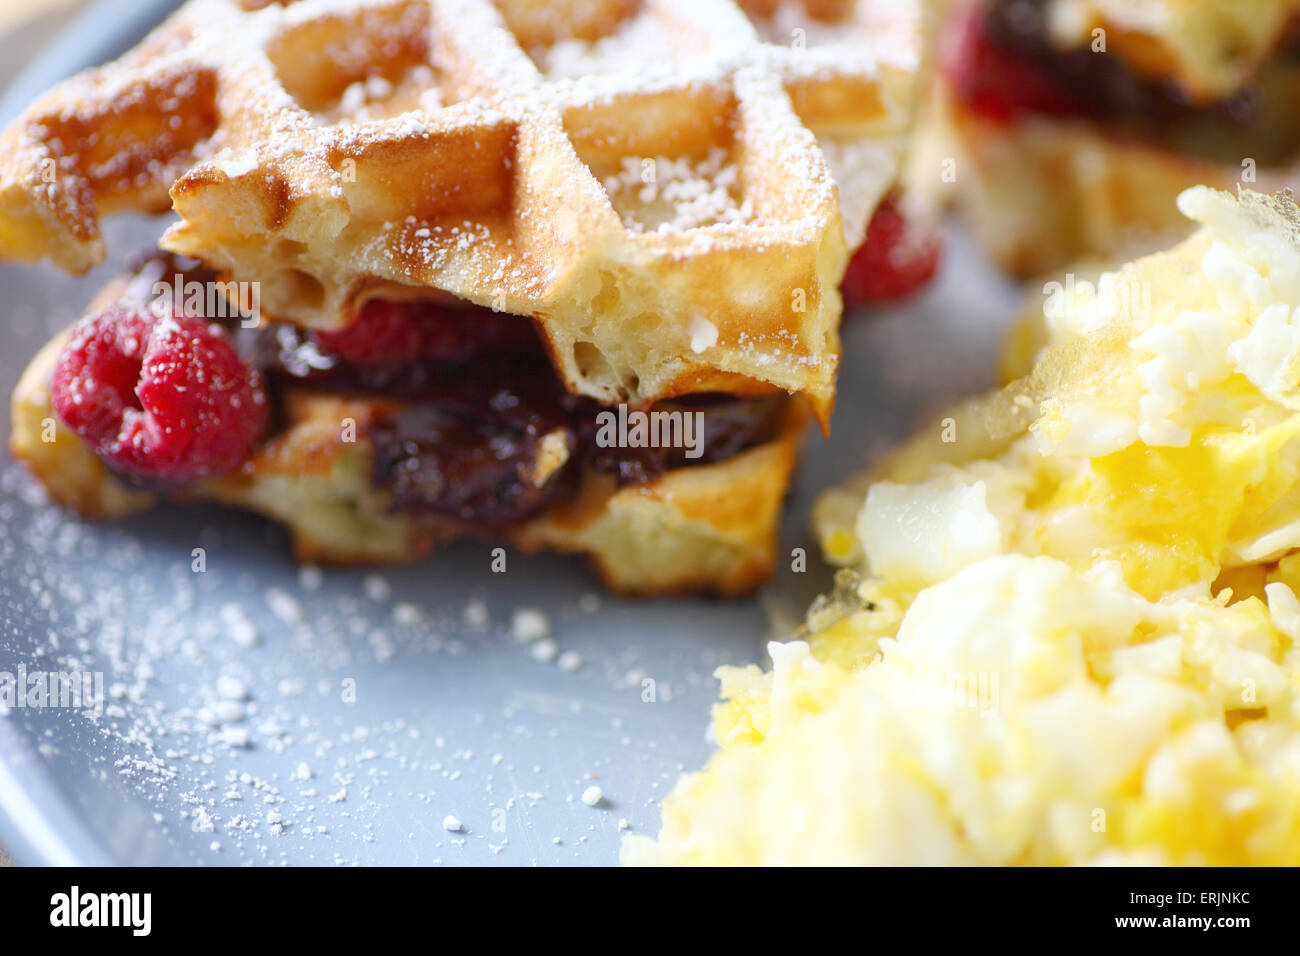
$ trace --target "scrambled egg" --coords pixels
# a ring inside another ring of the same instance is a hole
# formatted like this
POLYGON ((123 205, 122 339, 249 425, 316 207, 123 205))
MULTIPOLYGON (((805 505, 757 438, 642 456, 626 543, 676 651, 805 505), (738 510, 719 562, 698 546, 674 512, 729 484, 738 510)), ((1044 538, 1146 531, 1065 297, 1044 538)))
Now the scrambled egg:
POLYGON ((835 594, 815 605, 801 640, 770 645, 773 669, 725 668, 713 728, 721 748, 703 772, 685 776, 665 803, 659 839, 628 838, 624 862, 728 864, 1300 864, 1300 371, 1300 213, 1290 199, 1195 188, 1180 196, 1180 209, 1203 227, 1185 243, 1049 300, 1044 349, 1030 373, 998 393, 958 409, 894 455, 871 481, 829 492, 817 509, 823 546, 845 569, 835 594))

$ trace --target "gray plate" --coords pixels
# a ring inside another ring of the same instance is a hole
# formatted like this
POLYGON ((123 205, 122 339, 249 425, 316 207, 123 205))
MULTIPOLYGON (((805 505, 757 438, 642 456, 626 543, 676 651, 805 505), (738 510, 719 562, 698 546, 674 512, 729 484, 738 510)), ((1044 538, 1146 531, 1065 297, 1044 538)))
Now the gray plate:
MULTIPOLYGON (((661 800, 682 770, 701 766, 710 750, 705 733, 719 663, 762 662, 773 615, 797 614, 830 577, 814 556, 803 575, 784 567, 762 599, 735 603, 689 600, 624 601, 603 596, 580 561, 510 555, 506 574, 491 573, 487 547, 453 547, 418 565, 382 571, 326 571, 315 589, 290 561, 281 530, 252 517, 208 507, 167 507, 115 526, 83 523, 49 506, 22 469, 6 458, 0 480, 0 670, 102 672, 109 702, 102 715, 75 708, 13 708, 0 718, 0 842, 19 863, 312 864, 612 864, 623 832, 654 833, 661 800), (545 611, 560 651, 581 656, 576 671, 539 660, 510 634, 510 614, 521 606, 545 611), (246 719, 220 714, 220 678, 233 678, 247 687, 246 719), (236 605, 260 638, 254 647, 239 643, 221 608, 236 605), (592 808, 581 797, 592 784, 605 796, 592 808), (204 548, 206 570, 192 570, 194 548, 204 548), (457 833, 443 828, 447 815, 462 822, 457 833)), ((943 402, 989 384, 999 329, 1015 302, 1011 289, 990 276, 958 235, 939 284, 906 308, 848 317, 834 442, 811 433, 785 524, 785 550, 812 547, 808 512, 817 491, 857 470, 943 402)), ((0 392, 9 393, 24 364, 51 334, 72 321, 114 268, 112 263, 86 277, 69 278, 48 267, 0 267, 0 392)), ((121 52, 171 3, 105 3, 93 7, 15 84, 0 111, 4 121, 58 77, 121 52)), ((156 237, 160 222, 123 219, 108 224, 110 258, 118 262, 156 237)))

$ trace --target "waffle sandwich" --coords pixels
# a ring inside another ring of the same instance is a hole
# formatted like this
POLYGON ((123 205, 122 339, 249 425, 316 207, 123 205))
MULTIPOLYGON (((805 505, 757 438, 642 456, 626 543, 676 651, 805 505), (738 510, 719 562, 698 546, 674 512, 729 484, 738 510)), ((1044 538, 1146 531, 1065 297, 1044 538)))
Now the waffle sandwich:
POLYGON ((1174 201, 1182 190, 1198 183, 1231 190, 1237 185, 1270 191, 1300 183, 1300 130, 1292 107, 1300 90, 1296 0, 1244 3, 1222 0, 954 0, 945 4, 937 31, 937 69, 931 82, 915 176, 917 187, 948 194, 995 262, 1012 273, 1032 277, 1086 256, 1114 262, 1164 246, 1188 233, 1174 201))
POLYGON ((778 514, 806 420, 828 421, 838 359, 839 288, 853 251, 858 278, 900 258, 868 241, 874 213, 894 185, 916 72, 920 20, 912 5, 865 0, 794 3, 660 0, 298 0, 286 3, 192 0, 121 60, 71 79, 40 99, 0 139, 0 256, 84 271, 105 258, 99 217, 117 210, 175 211, 158 249, 105 290, 79 325, 46 346, 14 393, 12 447, 60 503, 92 516, 121 516, 166 496, 212 498, 265 513, 289 526, 301 558, 342 562, 406 560, 461 535, 590 555, 611 588, 629 592, 745 591, 765 579, 773 560, 778 514))

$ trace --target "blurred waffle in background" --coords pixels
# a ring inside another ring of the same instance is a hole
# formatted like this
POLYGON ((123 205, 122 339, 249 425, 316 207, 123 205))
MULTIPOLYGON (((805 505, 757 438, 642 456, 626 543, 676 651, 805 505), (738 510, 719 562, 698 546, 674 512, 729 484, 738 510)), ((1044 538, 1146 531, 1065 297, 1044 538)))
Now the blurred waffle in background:
POLYGON ((1291 108, 1300 87, 1300 46, 1297 42, 1300 2, 1281 0, 1244 4, 1226 0, 1151 0, 1143 4, 1103 0, 944 0, 933 4, 932 63, 928 102, 910 175, 914 190, 947 197, 996 266, 1023 278, 1058 269, 1083 256, 1117 262, 1179 240, 1189 229, 1173 203, 1181 190, 1200 183, 1232 191, 1238 186, 1268 192, 1300 182, 1300 139, 1291 108))

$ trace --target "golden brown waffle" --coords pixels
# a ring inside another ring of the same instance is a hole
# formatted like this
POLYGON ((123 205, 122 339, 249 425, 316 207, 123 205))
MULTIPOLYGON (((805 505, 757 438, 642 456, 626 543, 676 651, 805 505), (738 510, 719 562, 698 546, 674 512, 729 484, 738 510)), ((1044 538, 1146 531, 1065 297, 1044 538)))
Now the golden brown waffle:
MULTIPOLYGON (((612 591, 643 594, 703 592, 737 596, 767 580, 774 560, 780 509, 808 417, 800 402, 793 401, 776 438, 720 462, 673 469, 652 483, 619 489, 609 477, 587 472, 573 501, 553 507, 504 535, 502 542, 529 551, 544 549, 587 555, 612 591)), ((396 562, 416 559, 463 532, 426 517, 394 511, 390 495, 370 483, 372 447, 366 430, 393 402, 291 389, 281 398, 285 427, 233 473, 188 488, 180 497, 216 500, 262 513, 287 525, 299 560, 339 563, 396 562), (356 423, 357 441, 343 441, 338 423, 348 418, 356 423)), ((27 465, 57 503, 92 517, 118 518, 154 505, 162 496, 130 487, 110 473, 96 453, 56 417, 50 393, 50 376, 65 337, 61 334, 44 347, 25 372, 13 395, 11 452, 27 465)))
POLYGON ((1051 0, 1048 23, 1056 40, 1063 49, 1091 44, 1094 30, 1105 30, 1108 51, 1124 59, 1134 71, 1158 80, 1173 83, 1193 102, 1211 101, 1232 95, 1248 82, 1272 54, 1300 8, 1296 0, 1142 0, 1051 0))
POLYGON ((1178 193, 1196 184, 1234 191, 1238 185, 1273 192, 1283 188, 1300 188, 1300 160, 1287 166, 1254 168, 1252 181, 1242 182, 1242 167, 1220 165, 1140 143, 1116 139, 1091 123, 1039 117, 1010 125, 976 115, 940 92, 927 108, 923 134, 926 144, 910 177, 922 188, 939 186, 932 173, 941 157, 954 157, 960 172, 949 197, 989 255, 1002 269, 1021 277, 1038 276, 1087 257, 1116 262, 1166 246, 1184 237, 1191 228, 1174 203, 1178 193))
MULTIPOLYGON (((969 109, 954 92, 942 71, 931 76, 906 177, 907 187, 936 203, 950 201, 999 267, 1020 277, 1035 277, 1087 258, 1118 262, 1168 246, 1189 234, 1191 226, 1174 205, 1179 192, 1198 183, 1233 191, 1237 186, 1269 192, 1300 185, 1300 155, 1269 163, 1260 156, 1286 153, 1279 147, 1298 135, 1292 105, 1300 88, 1300 77, 1287 57, 1272 61, 1300 7, 1300 0, 1268 0, 1254 5, 1225 0, 1048 0, 1042 16, 1054 45, 1064 52, 1090 49, 1097 28, 1105 32, 1106 52, 1095 55, 1118 57, 1134 75, 1159 80, 1193 104, 1217 103, 1255 83, 1254 94, 1277 122, 1200 133, 1188 142, 1209 138, 1229 162, 1219 162, 1115 132, 1107 120, 1027 114, 1007 122, 969 109), (953 176, 939 174, 950 165, 953 176)), ((973 0, 944 0, 933 32, 939 34, 973 6, 973 0)))
POLYGON ((283 3, 193 0, 121 60, 70 80, 39 101, 0 139, 0 255, 83 270, 103 259, 98 217, 124 208, 165 209, 169 196, 180 219, 161 244, 261 287, 262 309, 271 317, 314 327, 337 327, 353 314, 360 298, 399 286, 439 289, 480 304, 536 317, 569 390, 605 401, 644 401, 701 391, 804 393, 823 422, 831 406, 838 355, 839 279, 872 209, 893 180, 920 33, 916 4, 894 0, 807 0, 803 6, 757 0, 421 0, 305 0, 283 3))

